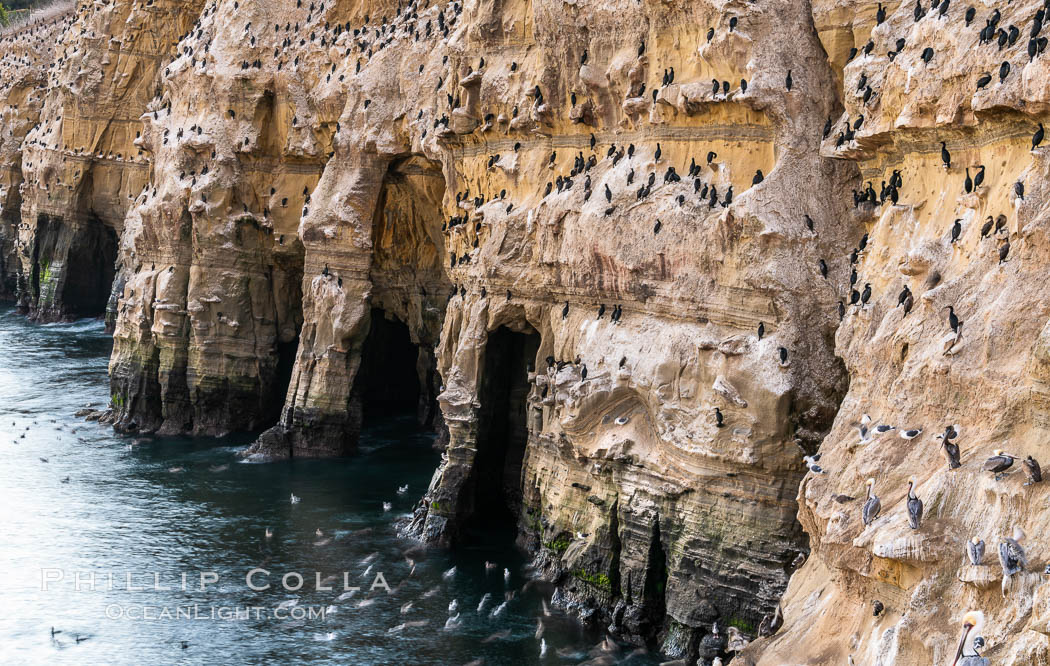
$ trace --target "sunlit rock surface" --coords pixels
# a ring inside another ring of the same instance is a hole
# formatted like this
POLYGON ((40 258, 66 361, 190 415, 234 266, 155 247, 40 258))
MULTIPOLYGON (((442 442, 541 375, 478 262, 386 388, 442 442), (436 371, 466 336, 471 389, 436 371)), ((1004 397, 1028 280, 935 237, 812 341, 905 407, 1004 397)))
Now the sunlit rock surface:
POLYGON ((1048 367, 1047 299, 1043 298, 1045 149, 1028 150, 1050 96, 1033 0, 1003 5, 989 44, 977 43, 994 10, 978 1, 966 27, 967 2, 881 5, 857 0, 445 4, 286 0, 113 0, 64 6, 7 36, 0 66, 0 291, 41 321, 106 313, 114 329, 111 419, 122 429, 170 434, 264 430, 247 454, 262 458, 348 455, 369 412, 407 398, 446 451, 407 531, 429 542, 464 545, 496 529, 509 527, 556 587, 555 601, 624 638, 703 663, 737 652, 742 663, 938 664, 951 659, 963 610, 984 608, 986 653, 999 664, 1046 661, 1047 594, 1041 583, 1042 486, 1023 486, 1019 470, 997 481, 979 468, 994 448, 1040 457, 1048 367), (999 541, 1016 523, 1029 534, 1030 572, 1004 581, 996 560, 999 541), (934 435, 958 423, 963 467, 949 471, 934 435), (926 508, 921 530, 910 530, 903 502, 910 476, 926 508), (859 514, 869 476, 882 500, 882 515, 864 531, 859 514), (780 633, 744 645, 779 601, 786 619, 780 633), (862 442, 856 427, 864 414, 898 429, 862 442), (988 543, 984 565, 967 564, 964 542, 976 534, 988 543), (807 474, 801 456, 819 450, 825 474, 807 474), (907 317, 897 298, 906 284, 912 293, 907 317), (959 334, 948 327, 949 304, 963 322, 959 334))

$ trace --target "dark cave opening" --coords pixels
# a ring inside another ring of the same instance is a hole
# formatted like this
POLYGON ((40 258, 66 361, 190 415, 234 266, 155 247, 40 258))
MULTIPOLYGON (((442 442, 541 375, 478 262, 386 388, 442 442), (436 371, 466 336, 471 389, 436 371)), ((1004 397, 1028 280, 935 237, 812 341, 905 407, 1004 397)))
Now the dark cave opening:
POLYGON ((72 224, 65 220, 46 215, 39 215, 37 237, 34 249, 32 289, 40 307, 48 298, 40 291, 51 282, 55 261, 64 261, 60 292, 51 299, 51 305, 60 307, 65 317, 94 317, 105 313, 114 277, 118 243, 116 232, 92 215, 80 223, 72 224))
POLYGON ((474 484, 473 513, 469 526, 488 530, 513 528, 522 507, 522 467, 529 434, 527 421, 528 371, 534 364, 540 341, 538 332, 522 333, 502 327, 488 334, 479 393, 481 399, 477 440, 477 452, 473 468, 474 484))
POLYGON ((430 373, 435 366, 433 357, 413 342, 408 326, 396 318, 388 318, 383 310, 374 308, 371 313, 370 329, 362 350, 361 363, 356 376, 354 389, 362 410, 362 424, 368 425, 394 417, 414 414, 425 427, 436 408, 432 404, 437 394, 423 388, 429 386, 430 373))

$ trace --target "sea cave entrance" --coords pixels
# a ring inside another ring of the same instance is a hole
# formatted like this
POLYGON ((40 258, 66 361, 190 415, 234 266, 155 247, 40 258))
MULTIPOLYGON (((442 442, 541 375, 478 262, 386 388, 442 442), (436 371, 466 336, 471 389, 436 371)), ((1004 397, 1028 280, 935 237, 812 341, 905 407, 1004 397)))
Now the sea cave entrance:
POLYGON ((483 371, 479 393, 481 403, 478 426, 477 451, 473 469, 474 481, 473 516, 468 527, 489 530, 513 530, 522 505, 522 466, 529 435, 527 418, 528 372, 534 365, 541 338, 535 331, 517 332, 502 326, 489 334, 484 353, 483 371))
POLYGON ((376 308, 371 310, 370 329, 362 350, 361 362, 355 381, 355 387, 362 413, 362 425, 367 426, 401 416, 413 415, 422 427, 432 426, 436 410, 436 363, 431 353, 413 342, 408 326, 396 318, 388 317, 383 310, 376 308))
POLYGON ((77 223, 41 213, 38 217, 32 280, 32 288, 39 307, 59 308, 66 317, 92 317, 104 314, 114 278, 118 241, 115 231, 92 214, 77 223), (64 268, 57 293, 48 294, 47 290, 53 279, 56 262, 63 262, 64 268))

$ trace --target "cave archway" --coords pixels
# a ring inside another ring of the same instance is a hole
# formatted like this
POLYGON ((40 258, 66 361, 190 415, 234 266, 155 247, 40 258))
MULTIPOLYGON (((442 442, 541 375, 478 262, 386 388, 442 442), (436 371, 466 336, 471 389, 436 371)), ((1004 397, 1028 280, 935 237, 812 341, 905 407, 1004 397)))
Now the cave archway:
POLYGON ((393 417, 414 414, 423 425, 429 425, 427 420, 433 412, 430 405, 436 397, 427 389, 429 380, 429 368, 434 365, 428 352, 413 342, 408 326, 396 318, 387 316, 383 310, 372 308, 370 329, 362 350, 361 363, 356 375, 354 388, 361 411, 362 424, 367 426, 393 417))
POLYGON ((489 334, 485 348, 482 375, 478 394, 481 400, 476 444, 477 450, 473 468, 473 515, 467 527, 491 530, 512 530, 522 507, 522 467, 529 436, 527 399, 530 389, 527 372, 533 367, 540 344, 540 335, 534 331, 518 332, 502 326, 489 334))
POLYGON ((37 220, 37 231, 33 257, 32 286, 38 309, 51 311, 66 317, 90 317, 104 314, 108 303, 110 290, 114 279, 118 242, 115 231, 92 214, 82 220, 71 221, 41 213, 37 220), (61 263, 63 267, 56 292, 48 293, 48 286, 54 282, 56 263, 61 263))

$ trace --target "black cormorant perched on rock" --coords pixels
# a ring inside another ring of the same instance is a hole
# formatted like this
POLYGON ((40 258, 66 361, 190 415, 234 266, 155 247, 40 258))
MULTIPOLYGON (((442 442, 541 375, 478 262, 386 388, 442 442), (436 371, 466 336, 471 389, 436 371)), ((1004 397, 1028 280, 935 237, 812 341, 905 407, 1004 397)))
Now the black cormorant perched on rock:
POLYGON ((964 191, 967 193, 972 193, 973 189, 973 181, 970 176, 968 167, 966 170, 966 174, 964 182, 964 191))
POLYGON ((1017 181, 1014 185, 1014 191, 1016 195, 1019 199, 1024 200, 1024 193, 1025 189, 1023 181, 1017 181))
POLYGON ((946 144, 943 140, 941 143, 941 159, 945 169, 950 169, 951 163, 951 157, 949 152, 946 147, 946 144))
POLYGON ((982 226, 980 233, 982 239, 988 236, 991 231, 994 224, 994 219, 990 216, 988 216, 986 222, 982 226))
POLYGON ((872 292, 870 283, 866 283, 863 291, 860 298, 862 306, 866 305, 870 299, 872 292))
POLYGON ((921 58, 926 66, 932 59, 934 55, 934 51, 932 47, 926 47, 921 54, 921 58))
POLYGON ((753 178, 752 185, 756 185, 760 183, 764 180, 764 175, 760 169, 755 171, 756 172, 753 178))
POLYGON ((828 267, 824 259, 819 259, 819 269, 822 277, 827 278, 828 272, 828 267))
POLYGON ((881 25, 886 19, 886 11, 882 4, 883 3, 878 3, 878 8, 876 14, 876 25, 881 25))
POLYGON ((950 239, 950 243, 954 244, 958 240, 960 236, 962 227, 961 223, 961 219, 957 218, 954 222, 951 228, 950 239))
POLYGON ((980 90, 987 86, 992 80, 992 76, 990 73, 986 73, 978 78, 976 85, 977 90, 980 90))
POLYGON ((602 303, 599 308, 598 311, 597 315, 597 319, 601 319, 606 311, 606 307, 604 303, 602 303))
POLYGON ((1001 65, 999 69, 999 75, 1000 83, 1002 83, 1005 79, 1009 75, 1011 67, 1010 63, 1008 61, 1004 61, 1001 65))
POLYGON ((1010 247, 1009 238, 1003 240, 1003 243, 998 250, 999 260, 1000 265, 1005 262, 1007 258, 1009 253, 1010 247))
POLYGON ((764 322, 760 322, 758 326, 757 332, 758 340, 761 340, 764 336, 765 329, 764 324, 764 322))
POLYGON ((656 150, 654 156, 654 160, 655 162, 659 162, 662 154, 662 149, 659 142, 657 145, 656 150))
POLYGON ((721 428, 724 426, 724 419, 723 415, 717 406, 715 409, 715 415, 716 427, 721 428))
POLYGON ((786 88, 789 93, 792 89, 793 85, 792 71, 789 69, 787 74, 785 84, 786 82, 786 88))
POLYGON ((957 330, 960 322, 958 317, 954 311, 954 306, 945 306, 949 311, 949 315, 948 320, 950 328, 954 331, 957 330))
POLYGON ((1032 151, 1041 144, 1044 138, 1044 131, 1043 124, 1039 122, 1038 127, 1032 138, 1032 151))
POLYGON ((979 170, 977 174, 975 174, 973 181, 974 189, 979 188, 983 183, 985 175, 985 165, 978 165, 979 170))
POLYGON ((569 301, 566 301, 564 306, 562 310, 562 320, 566 319, 569 312, 569 301))

